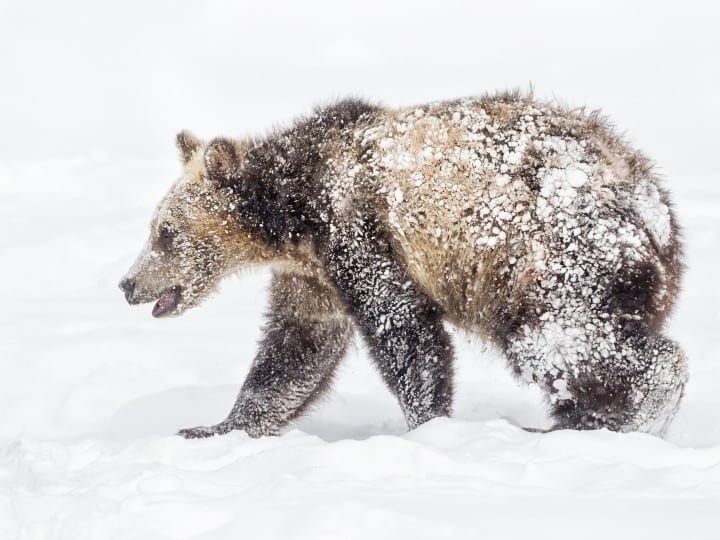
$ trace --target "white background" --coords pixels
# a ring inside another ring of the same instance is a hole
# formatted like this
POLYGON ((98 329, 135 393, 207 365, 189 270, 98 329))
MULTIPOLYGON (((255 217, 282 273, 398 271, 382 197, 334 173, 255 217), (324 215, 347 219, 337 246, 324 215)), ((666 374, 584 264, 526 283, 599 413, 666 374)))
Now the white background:
POLYGON ((720 212, 717 135, 720 123, 719 12, 711 2, 199 2, 0 2, 0 537, 5 538, 433 538, 594 537, 715 538, 720 520, 720 368, 718 364, 720 212), (458 334, 457 397, 454 420, 436 420, 407 435, 398 409, 360 349, 350 354, 328 399, 284 437, 250 440, 242 432, 206 441, 185 441, 172 435, 177 428, 219 421, 228 410, 256 349, 267 277, 262 271, 229 280, 215 298, 177 320, 153 320, 147 306, 129 309, 115 285, 142 246, 153 207, 180 171, 172 138, 184 127, 202 136, 261 134, 339 96, 354 95, 392 106, 532 85, 538 97, 603 111, 638 146, 654 158, 674 196, 687 244, 685 288, 667 332, 689 353, 691 381, 682 409, 666 441, 638 434, 556 432, 546 435, 525 433, 518 425, 547 425, 538 391, 516 386, 493 351, 458 334))

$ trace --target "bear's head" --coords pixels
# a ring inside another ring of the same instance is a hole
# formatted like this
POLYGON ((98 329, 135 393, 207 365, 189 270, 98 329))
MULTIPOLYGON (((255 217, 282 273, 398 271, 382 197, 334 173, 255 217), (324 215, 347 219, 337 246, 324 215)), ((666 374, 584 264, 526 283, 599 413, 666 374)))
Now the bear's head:
POLYGON ((183 164, 183 172, 158 206, 151 223, 149 239, 141 253, 119 285, 130 305, 156 301, 152 313, 155 317, 177 315, 198 304, 213 291, 221 279, 241 266, 266 262, 272 255, 263 243, 243 228, 234 216, 236 208, 231 190, 218 179, 231 177, 236 169, 242 166, 243 143, 224 139, 216 139, 206 144, 184 130, 176 138, 183 164))

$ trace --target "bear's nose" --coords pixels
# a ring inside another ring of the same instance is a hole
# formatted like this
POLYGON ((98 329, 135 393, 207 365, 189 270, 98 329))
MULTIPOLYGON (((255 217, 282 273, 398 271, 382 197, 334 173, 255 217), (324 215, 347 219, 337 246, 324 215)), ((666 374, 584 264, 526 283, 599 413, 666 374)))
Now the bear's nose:
POLYGON ((126 300, 129 302, 131 301, 134 291, 136 283, 134 279, 124 278, 119 284, 119 288, 124 292, 126 300))

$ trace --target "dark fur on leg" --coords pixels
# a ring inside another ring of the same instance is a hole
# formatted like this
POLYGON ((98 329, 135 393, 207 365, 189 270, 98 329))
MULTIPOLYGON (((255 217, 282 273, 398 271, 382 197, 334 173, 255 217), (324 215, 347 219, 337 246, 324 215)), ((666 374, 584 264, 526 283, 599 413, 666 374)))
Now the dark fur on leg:
POLYGON ((452 396, 452 348, 450 339, 443 326, 441 308, 423 293, 400 265, 387 238, 372 215, 361 212, 331 233, 323 254, 327 272, 336 285, 369 347, 371 354, 387 385, 397 397, 410 429, 438 416, 450 415, 452 396))
POLYGON ((687 370, 684 356, 676 344, 642 323, 605 318, 589 323, 583 334, 576 326, 561 330, 558 326, 551 332, 544 332, 532 326, 525 326, 515 338, 509 341, 506 352, 517 373, 526 378, 531 374, 532 380, 547 392, 554 424, 551 430, 564 429, 582 430, 607 429, 624 432, 637 430, 663 435, 677 410, 687 378, 687 370), (580 368, 572 371, 564 368, 568 359, 581 358, 580 368))
POLYGON ((685 358, 677 344, 642 325, 633 325, 634 331, 628 336, 625 328, 619 332, 615 354, 623 360, 621 369, 598 369, 570 380, 568 387, 573 399, 559 401, 552 407, 552 416, 555 421, 554 429, 595 429, 606 428, 617 431, 632 431, 639 430, 664 435, 676 412, 684 391, 687 375, 685 358))
POLYGON ((274 435, 304 411, 329 388, 333 372, 344 355, 353 333, 352 323, 339 309, 334 293, 314 277, 284 273, 274 275, 272 286, 271 308, 257 355, 231 412, 225 420, 215 426, 184 429, 178 433, 187 438, 200 438, 226 433, 235 429, 244 429, 250 436, 274 435))

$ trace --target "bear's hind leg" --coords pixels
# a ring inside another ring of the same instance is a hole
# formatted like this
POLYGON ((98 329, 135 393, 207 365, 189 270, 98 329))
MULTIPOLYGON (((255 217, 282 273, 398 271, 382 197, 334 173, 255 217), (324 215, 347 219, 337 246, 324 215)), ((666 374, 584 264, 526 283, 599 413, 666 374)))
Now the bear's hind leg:
POLYGON ((245 430, 250 436, 274 435, 303 412, 328 389, 335 369, 343 357, 354 332, 350 319, 341 311, 333 292, 316 278, 298 274, 275 273, 271 288, 271 305, 259 350, 234 406, 226 419, 213 426, 203 426, 181 430, 178 434, 188 438, 202 438, 225 433, 237 429, 245 430))
POLYGON ((687 370, 685 356, 676 343, 658 333, 650 331, 643 326, 633 324, 618 333, 614 349, 605 361, 592 366, 592 372, 570 381, 569 386, 573 399, 568 402, 559 401, 554 404, 552 413, 558 428, 587 429, 606 428, 622 432, 639 431, 661 436, 665 434, 678 409, 687 379, 687 370))
POLYGON ((526 327, 507 347, 508 356, 519 374, 527 380, 538 383, 547 393, 554 422, 553 429, 576 429, 581 430, 605 428, 620 432, 641 431, 663 436, 678 408, 687 378, 685 356, 674 342, 638 323, 628 324, 624 321, 614 325, 607 319, 587 323, 584 328, 566 327, 557 323, 540 323, 532 329, 526 327))

